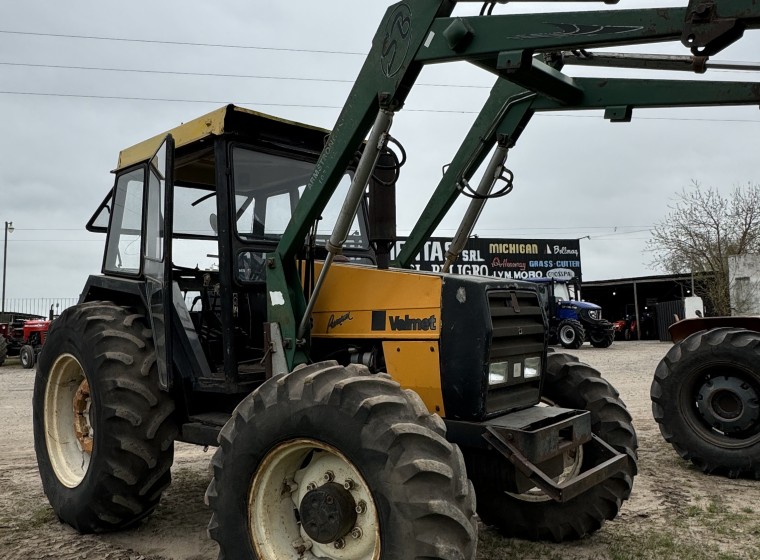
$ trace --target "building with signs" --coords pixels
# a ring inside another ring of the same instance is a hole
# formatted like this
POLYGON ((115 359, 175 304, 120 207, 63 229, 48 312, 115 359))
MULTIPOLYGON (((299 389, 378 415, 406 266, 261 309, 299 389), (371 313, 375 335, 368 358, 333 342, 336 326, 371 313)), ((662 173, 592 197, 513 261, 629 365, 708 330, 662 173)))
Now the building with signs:
MULTIPOLYGON (((469 239, 463 252, 451 268, 450 273, 490 276, 513 279, 545 278, 570 279, 580 282, 582 278, 580 244, 579 239, 515 239, 474 237, 469 239)), ((431 238, 425 245, 412 266, 419 270, 440 271, 445 261, 446 251, 452 242, 447 238, 431 238)), ((405 242, 405 238, 400 238, 397 242, 392 257, 398 252, 405 242)))
MULTIPOLYGON (((634 338, 669 340, 668 327, 679 317, 684 317, 684 298, 705 292, 703 285, 709 278, 694 279, 689 275, 664 275, 596 281, 582 283, 582 268, 579 239, 515 239, 474 237, 469 239, 465 249, 449 271, 454 274, 471 274, 513 279, 550 278, 573 280, 582 285, 582 299, 601 305, 605 319, 623 324, 622 328, 631 328, 634 338)), ((438 272, 442 269, 450 242, 449 238, 430 238, 412 265, 415 269, 438 272)), ((403 245, 406 238, 400 238, 396 244, 394 255, 403 245)), ((709 305, 705 312, 710 313, 709 305)))

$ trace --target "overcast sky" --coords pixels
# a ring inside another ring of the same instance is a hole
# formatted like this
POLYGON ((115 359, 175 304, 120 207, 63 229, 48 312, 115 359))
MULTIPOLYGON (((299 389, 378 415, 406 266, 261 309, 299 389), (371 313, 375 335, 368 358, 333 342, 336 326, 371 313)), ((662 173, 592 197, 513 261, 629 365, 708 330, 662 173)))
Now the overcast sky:
MULTIPOLYGON (((354 79, 364 59, 356 53, 366 53, 389 0, 292 0, 288 2, 172 0, 120 3, 78 0, 67 2, 0 0, 0 102, 3 132, 0 136, 0 222, 12 221, 16 231, 8 237, 7 298, 77 297, 88 275, 100 273, 104 237, 84 231, 87 220, 110 187, 119 150, 228 103, 232 103, 331 129, 338 114, 341 106, 354 79), (270 78, 181 75, 176 73, 262 75, 270 78), (155 41, 228 45, 248 48, 159 43, 155 41), (346 54, 307 52, 336 50, 346 54)), ((487 205, 475 232, 483 237, 584 238, 581 242, 584 279, 593 280, 656 274, 643 250, 650 226, 663 219, 675 194, 695 180, 725 192, 735 185, 758 181, 758 145, 760 114, 757 107, 637 111, 630 124, 610 124, 597 112, 535 117, 510 155, 508 165, 515 175, 514 193, 487 205)), ((447 84, 453 87, 417 86, 394 123, 393 133, 410 155, 399 184, 399 233, 408 233, 439 179, 441 166, 451 159, 493 84, 493 76, 463 63, 425 69, 418 83, 447 84)), ((653 2, 625 0, 613 8, 600 3, 511 4, 497 7, 497 13, 687 5, 687 0, 653 2)), ((744 39, 714 59, 759 63, 760 32, 748 32, 744 39)), ((453 234, 464 209, 457 205, 437 234, 453 234)), ((752 73, 711 72, 706 78, 717 80, 757 80, 752 73)), ((636 50, 688 54, 679 44, 636 50)), ((464 4, 457 14, 477 13, 480 4, 464 4)), ((590 74, 590 70, 567 69, 571 75, 590 74)), ((636 77, 643 73, 628 71, 614 75, 636 77)))

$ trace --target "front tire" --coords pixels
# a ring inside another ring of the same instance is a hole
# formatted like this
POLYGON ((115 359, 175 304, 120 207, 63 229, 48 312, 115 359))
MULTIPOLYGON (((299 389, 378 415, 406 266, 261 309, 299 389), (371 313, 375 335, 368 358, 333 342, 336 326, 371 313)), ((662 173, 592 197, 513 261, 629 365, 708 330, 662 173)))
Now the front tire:
POLYGON ((34 348, 30 345, 23 345, 20 350, 20 354, 19 354, 21 366, 25 369, 32 369, 35 364, 35 353, 34 348))
POLYGON ((69 308, 53 323, 39 359, 33 398, 33 410, 35 449, 44 491, 58 517, 82 533, 111 531, 129 526, 152 512, 169 483, 176 429, 172 418, 174 403, 167 394, 159 390, 155 353, 148 323, 143 316, 108 302, 91 302, 69 308))
POLYGON ((760 365, 760 333, 743 329, 718 328, 695 333, 673 346, 657 367, 651 388, 652 411, 663 436, 683 459, 689 460, 706 473, 724 474, 730 477, 749 476, 760 479, 760 365))
MULTIPOLYGON (((504 536, 532 540, 549 540, 558 542, 580 538, 599 529, 605 520, 610 520, 616 517, 624 500, 630 496, 634 477, 637 471, 637 441, 630 416, 614 388, 593 368, 564 353, 549 354, 544 389, 545 398, 558 406, 591 411, 591 431, 629 459, 625 469, 575 498, 563 503, 554 501, 537 489, 518 495, 507 492, 507 469, 515 468, 495 451, 466 451, 468 471, 476 490, 479 514, 484 523, 495 526, 504 536)), ((571 477, 601 463, 604 459, 590 447, 585 446, 566 458, 567 471, 571 477)))
POLYGON ((411 560, 416 558, 469 560, 475 557, 477 537, 473 494, 459 449, 444 439, 445 428, 439 417, 430 414, 415 393, 403 390, 386 375, 372 375, 360 365, 344 368, 331 361, 302 368, 284 376, 272 378, 241 402, 219 436, 220 446, 212 460, 213 478, 205 496, 213 512, 208 534, 220 545, 219 559, 234 560, 295 558, 306 549, 318 558, 362 560, 411 560))
POLYGON ((615 336, 614 331, 601 331, 589 333, 589 339, 592 346, 598 348, 607 348, 611 346, 614 340, 615 336))
POLYGON ((567 349, 577 349, 585 342, 585 330, 583 326, 578 320, 567 319, 559 323, 558 330, 558 338, 562 346, 567 349))

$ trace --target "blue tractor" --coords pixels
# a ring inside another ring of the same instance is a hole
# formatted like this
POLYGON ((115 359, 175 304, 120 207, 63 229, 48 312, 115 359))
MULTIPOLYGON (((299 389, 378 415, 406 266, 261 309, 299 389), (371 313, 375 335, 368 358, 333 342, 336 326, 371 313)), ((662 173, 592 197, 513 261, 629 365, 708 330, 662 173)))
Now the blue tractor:
POLYGON ((549 321, 549 344, 561 344, 564 348, 577 349, 587 340, 595 347, 606 348, 610 346, 614 339, 614 325, 609 321, 602 318, 602 308, 595 304, 578 300, 579 286, 571 281, 552 278, 536 278, 530 280, 538 285, 539 296, 549 321))

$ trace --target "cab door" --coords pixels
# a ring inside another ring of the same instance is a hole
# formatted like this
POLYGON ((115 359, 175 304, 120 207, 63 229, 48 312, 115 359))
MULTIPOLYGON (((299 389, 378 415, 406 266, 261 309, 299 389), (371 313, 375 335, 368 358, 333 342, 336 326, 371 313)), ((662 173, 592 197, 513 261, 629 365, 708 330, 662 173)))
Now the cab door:
POLYGON ((162 389, 167 390, 172 387, 172 352, 171 343, 172 291, 171 241, 172 237, 173 199, 174 139, 168 134, 149 162, 147 193, 145 209, 145 244, 143 270, 146 281, 146 291, 156 353, 159 382, 162 389))

